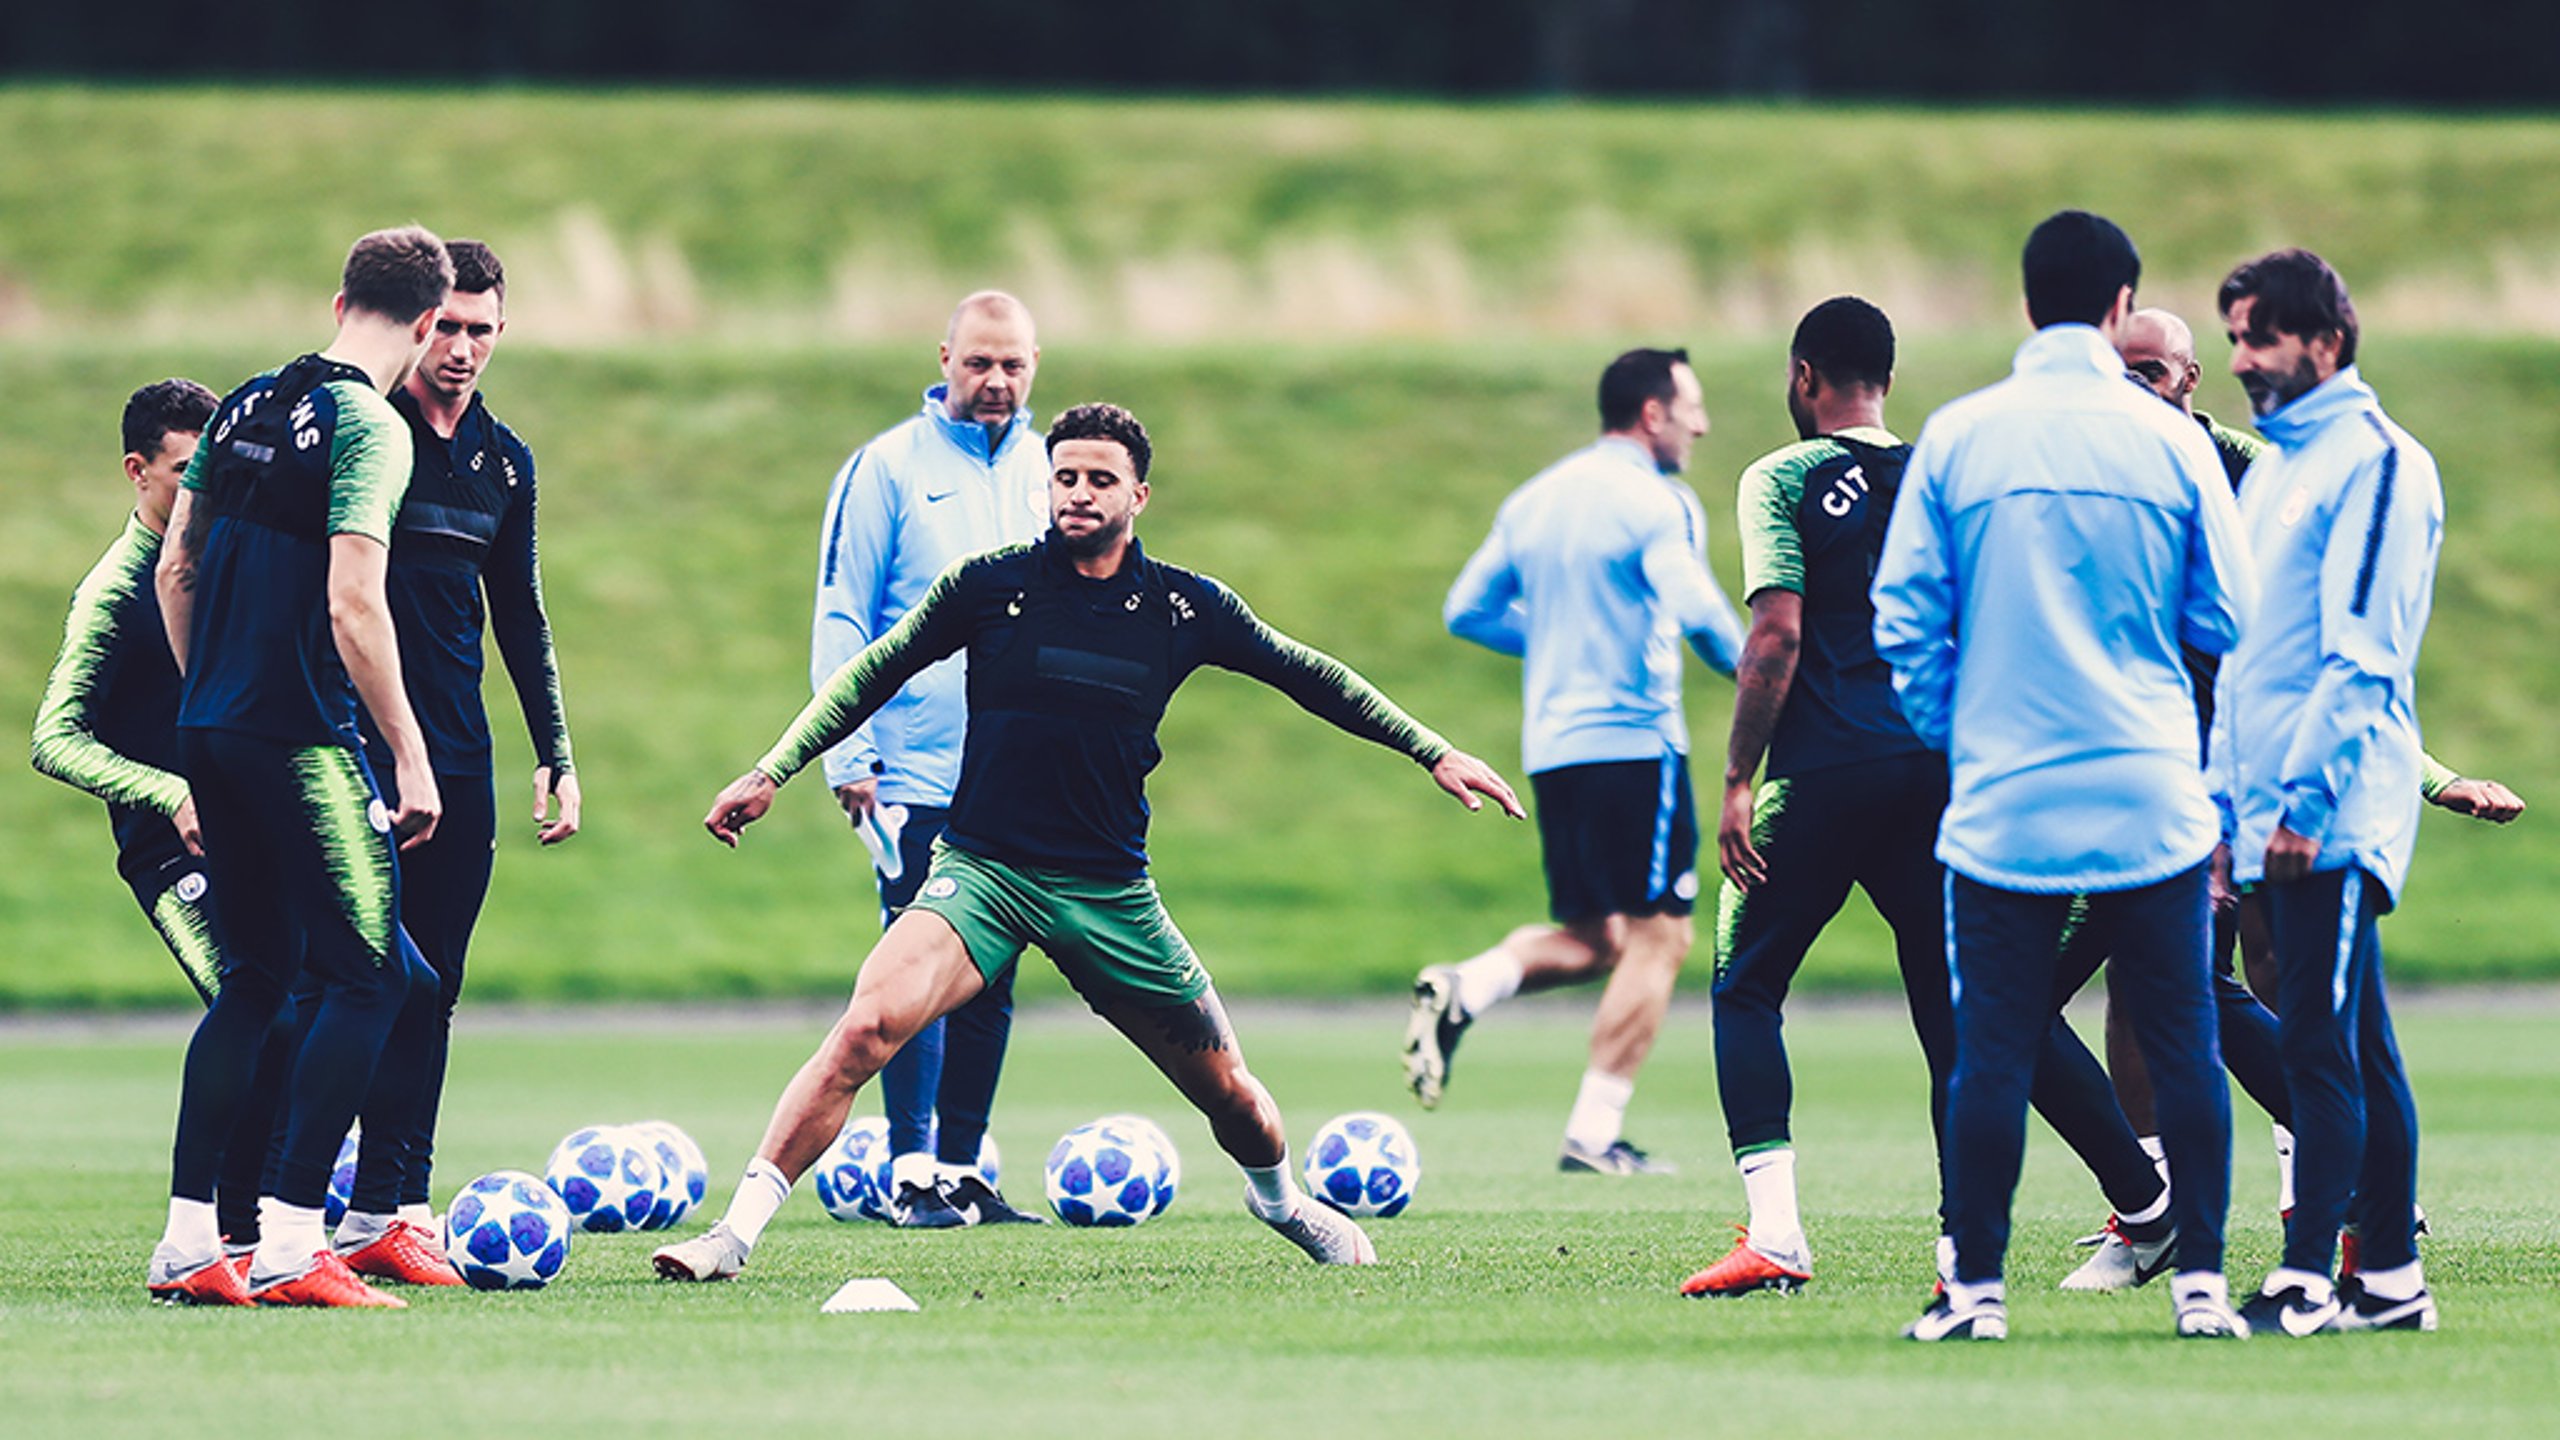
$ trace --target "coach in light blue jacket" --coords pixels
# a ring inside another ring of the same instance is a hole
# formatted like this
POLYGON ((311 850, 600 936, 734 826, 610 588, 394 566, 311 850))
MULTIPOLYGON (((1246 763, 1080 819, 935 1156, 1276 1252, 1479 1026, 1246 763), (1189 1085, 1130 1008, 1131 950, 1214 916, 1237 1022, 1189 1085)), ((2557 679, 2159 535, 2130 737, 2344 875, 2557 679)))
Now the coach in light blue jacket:
MULTIPOLYGON (((911 611, 945 568, 968 555, 1036 538, 1046 526, 1047 459, 1028 406, 1038 355, 1031 315, 1013 296, 983 291, 960 302, 939 353, 945 382, 926 391, 921 412, 862 446, 837 473, 827 500, 812 633, 811 674, 814 689, 911 611)), ((881 1075, 893 1156, 895 1216, 903 1224, 940 1227, 1011 1218, 1014 1212, 970 1180, 1009 1034, 1010 980, 989 989, 906 1045, 881 1075)), ((884 921, 914 897, 953 797, 966 727, 965 657, 954 656, 921 672, 867 724, 824 757, 825 776, 851 819, 893 863, 876 870, 884 921), (903 828, 884 823, 903 813, 903 828)))
POLYGON ((2037 227, 2024 252, 2027 306, 2038 332, 2018 350, 2013 377, 1941 408, 1921 431, 1896 502, 1873 590, 1876 640, 1912 729, 1951 757, 1951 794, 1936 852, 1948 867, 1948 922, 1958 1031, 1942 1161, 1955 1270, 1946 1292, 1908 1333, 1920 1340, 2005 1336, 2003 1261, 2036 1047, 2054 1011, 2056 945, 2073 893, 2088 895, 2090 922, 2105 932, 2153 1079, 2171 1174, 2180 1333, 2238 1333, 2222 1283, 2222 1225, 2228 1197, 2229 1119, 2209 987, 2207 865, 2220 829, 2198 755, 2194 702, 2180 644, 2218 655, 2233 646, 2256 595, 2228 487, 2210 443, 2192 422, 2127 380, 2112 334, 2129 312, 2140 262, 2124 232, 2099 216, 2065 211, 2037 227))
POLYGON ((2221 671, 2212 749, 2237 881, 2263 881, 2279 966, 2277 1006, 2296 1140, 2296 1203, 2288 1218, 2284 1259, 2245 1311, 2260 1330, 2300 1336, 2331 1327, 2433 1329, 2437 1318, 2414 1248, 2417 1115, 2387 1015, 2376 917, 2393 906, 2410 863, 2418 823, 2421 757, 2414 672, 2429 612, 2445 511, 2432 455, 2386 416, 2354 367, 2359 325, 2342 280, 2317 255, 2290 249, 2246 263, 2225 280, 2218 300, 2234 345, 2233 366, 2272 445, 2242 481, 2243 521, 2267 584, 2263 609, 2221 671), (2333 1292, 2328 1276, 2342 1222, 2359 1232, 2361 1271, 2333 1292))

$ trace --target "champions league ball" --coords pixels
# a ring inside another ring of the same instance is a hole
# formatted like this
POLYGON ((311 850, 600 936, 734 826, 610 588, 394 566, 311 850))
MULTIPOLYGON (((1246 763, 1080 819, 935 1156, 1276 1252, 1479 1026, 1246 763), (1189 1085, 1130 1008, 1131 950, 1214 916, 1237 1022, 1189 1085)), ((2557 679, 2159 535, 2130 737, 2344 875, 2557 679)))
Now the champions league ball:
POLYGON ((1124 1227, 1139 1224, 1160 1210, 1159 1196, 1169 1196, 1168 1163, 1162 1151, 1138 1129, 1104 1119, 1068 1131, 1051 1152, 1045 1166, 1045 1192, 1053 1211, 1067 1224, 1086 1227, 1124 1227))
POLYGON ((479 1177, 462 1188, 447 1208, 443 1234, 443 1251, 471 1287, 483 1290, 540 1289, 557 1276, 565 1265, 574 1224, 560 1197, 542 1181, 522 1171, 502 1170, 479 1177))
POLYGON ((1392 1217, 1406 1210, 1422 1175, 1417 1148, 1402 1122, 1379 1112, 1354 1112, 1334 1118, 1318 1130, 1304 1162, 1304 1183, 1311 1194, 1353 1217, 1392 1217))
POLYGON ((812 1169, 817 1196, 831 1217, 841 1222, 890 1219, 891 1159, 887 1120, 879 1116, 863 1116, 852 1119, 812 1169))
POLYGON ((1160 1214, 1173 1202, 1181 1180, 1181 1163, 1178 1151, 1168 1134, 1152 1119, 1133 1113, 1123 1113, 1106 1117, 1099 1123, 1118 1126, 1133 1131, 1156 1147, 1165 1163, 1164 1175, 1151 1213, 1160 1214))
POLYGON ((658 1195, 667 1182, 659 1160, 645 1138, 622 1126, 608 1126, 575 1133, 560 1147, 546 1173, 547 1182, 565 1204, 579 1229, 604 1233, 642 1228, 655 1209, 658 1195))
POLYGON ((700 1148, 687 1133, 669 1121, 654 1120, 623 1127, 639 1137, 659 1161, 667 1181, 642 1229, 665 1229, 683 1220, 706 1197, 709 1180, 707 1161, 700 1148))
POLYGON ((351 1126, 340 1147, 330 1175, 329 1186, 324 1202, 324 1223, 333 1229, 342 1221, 350 1206, 361 1144, 361 1123, 357 1122, 351 1126))

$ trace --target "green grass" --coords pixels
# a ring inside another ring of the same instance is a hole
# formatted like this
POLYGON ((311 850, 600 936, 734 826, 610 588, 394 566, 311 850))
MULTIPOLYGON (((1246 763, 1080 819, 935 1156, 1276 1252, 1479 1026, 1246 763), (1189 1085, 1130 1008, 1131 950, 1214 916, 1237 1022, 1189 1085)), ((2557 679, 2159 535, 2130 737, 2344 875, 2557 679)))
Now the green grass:
MULTIPOLYGON (((1319 1271, 1252 1225, 1202 1125, 1097 1021, 1056 1007, 1023 1021, 995 1124, 1015 1196, 1037 1195, 1037 1158, 1057 1132, 1102 1112, 1137 1107, 1166 1120, 1188 1162, 1182 1198, 1136 1232, 976 1232, 924 1237, 831 1223, 808 1193, 795 1195, 740 1282, 680 1291, 647 1278, 647 1236, 582 1237, 560 1284, 536 1295, 421 1294, 406 1314, 179 1313, 143 1304, 137 1279, 161 1209, 178 1033, 13 1031, 0 1051, 0 1342, 11 1354, 0 1384, 14 1434, 106 1437, 261 1433, 318 1409, 379 1440, 522 1428, 643 1435, 799 1427, 1125 1435, 1468 1434, 2032 1435, 2081 1432, 2116 1415, 2148 1432, 2542 1435, 2560 1398, 2546 1339, 2560 1314, 2560 1239, 2545 1161, 2560 1082, 2547 999, 2505 1008, 2468 1000, 2404 1006, 2402 1037, 2424 1108, 2429 1272, 2446 1309, 2442 1333, 2219 1347, 2172 1343, 2164 1295, 2077 1296, 2052 1291, 2103 1202, 2048 1135, 2033 1139, 2011 1267, 2015 1338, 2005 1349, 1920 1349, 1890 1338, 1926 1295, 1933 1190, 1921 1071, 1905 1026, 1886 1008, 1808 1009, 1791 1028, 1804 1199, 1818 1279, 1803 1296, 1694 1304, 1672 1294, 1681 1276, 1723 1251, 1741 1204, 1713 1111, 1705 1017, 1676 1013, 1629 1119, 1636 1137, 1685 1167, 1676 1178, 1623 1183, 1554 1174, 1551 1149, 1581 1061, 1583 1006, 1521 1005, 1472 1033, 1447 1107, 1425 1116, 1395 1089, 1395 1005, 1240 1009, 1245 1045, 1303 1141, 1326 1114, 1375 1106, 1408 1115, 1427 1165, 1415 1211, 1372 1226, 1383 1264, 1361 1273, 1319 1271), (922 1302, 917 1315, 820 1316, 820 1300, 854 1275, 888 1275, 922 1302)), ((706 1144, 721 1204, 772 1099, 824 1021, 626 1018, 611 1029, 508 1024, 466 1007, 446 1107, 438 1198, 484 1168, 531 1165, 578 1123, 666 1115, 706 1144)), ((2230 1270, 2245 1283, 2273 1261, 2277 1242, 2263 1120, 2241 1105, 2230 1270)))
MULTIPOLYGON (((489 382, 493 402, 531 437, 543 466, 545 566, 589 805, 587 834, 542 853, 519 814, 529 761, 511 698, 496 692, 503 832, 495 889, 473 953, 472 986, 484 997, 566 998, 833 993, 876 930, 859 851, 817 784, 798 784, 735 856, 697 831, 709 795, 761 753, 804 698, 808 589, 825 484, 846 451, 905 412, 930 369, 910 350, 599 354, 502 350, 489 382)), ((1229 579, 1273 624, 1343 656, 1455 742, 1517 768, 1518 666, 1445 635, 1439 601, 1504 492, 1588 434, 1587 393, 1602 347, 1250 350, 1058 349, 1039 380, 1043 410, 1101 394, 1131 403, 1155 428, 1161 469, 1144 529, 1151 551, 1229 579)), ((1531 828, 1461 814, 1403 762, 1327 731, 1260 687, 1214 671, 1197 678, 1173 705, 1153 794, 1158 875, 1185 929, 1233 991, 1390 992, 1423 963, 1474 951, 1544 909, 1531 828)), ((2464 771, 2505 777, 2535 803, 2560 798, 2560 676, 2542 650, 2540 617, 2560 608, 2560 500, 2545 479, 2560 440, 2560 347, 2544 342, 2375 339, 2367 368, 2401 420, 2438 450, 2449 482, 2446 563, 2422 675, 2422 711, 2434 749, 2464 771)), ((274 351, 46 345, 0 351, 0 392, 12 397, 10 477, 0 488, 0 716, 31 716, 71 588, 121 522, 110 418, 134 382, 178 370, 224 383, 274 351)), ((0 768, 0 1006, 172 1004, 184 996, 113 875, 103 817, 89 799, 14 765, 0 768)), ((2557 857, 2539 812, 2504 832, 2432 815, 2392 942, 2395 974, 2449 980, 2560 974, 2560 899, 2542 881, 2557 857)), ((1770 346, 1730 342, 1697 351, 1715 424, 1692 468, 1712 515, 1716 572, 1738 584, 1730 477, 1787 438, 1770 346)), ((1893 413, 1907 432, 1938 402, 2004 373, 2009 340, 1910 345, 1893 413)), ((1828 938, 1803 982, 1813 987, 1890 985, 1889 955, 1862 904, 1828 938)), ((1691 667, 1692 752, 1711 797, 1731 686, 1691 667)))

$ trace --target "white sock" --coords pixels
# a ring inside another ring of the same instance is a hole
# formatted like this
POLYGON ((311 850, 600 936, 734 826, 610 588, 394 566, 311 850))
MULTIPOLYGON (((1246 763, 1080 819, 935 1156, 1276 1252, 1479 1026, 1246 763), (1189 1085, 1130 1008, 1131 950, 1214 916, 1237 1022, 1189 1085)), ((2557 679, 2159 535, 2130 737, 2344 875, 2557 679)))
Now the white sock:
POLYGON ((1523 984, 1524 966, 1505 950, 1496 949, 1457 965, 1457 1008, 1463 1017, 1472 1018, 1517 994, 1523 984))
POLYGON ((435 1216, 431 1205, 424 1202, 399 1206, 396 1219, 423 1229, 435 1230, 435 1216))
POLYGON ((1983 1304, 2005 1304, 2005 1283, 2000 1278, 1976 1283, 1947 1281, 1947 1295, 1952 1308, 1960 1310, 1983 1304))
POLYGON ((931 1151, 920 1151, 894 1156, 891 1168, 891 1180, 893 1193, 904 1186, 913 1185, 923 1188, 932 1188, 936 1179, 936 1160, 931 1151))
POLYGON ((1268 1167, 1240 1166, 1248 1187, 1246 1198, 1249 1209, 1259 1218, 1267 1222, 1285 1221, 1297 1212, 1303 1196, 1291 1174, 1285 1151, 1279 1163, 1268 1167))
POLYGON ((384 1214, 368 1212, 357 1212, 349 1209, 334 1233, 334 1246, 342 1252, 358 1248, 379 1238, 400 1218, 397 1214, 384 1214))
POLYGON ((2295 1142, 2293 1134, 2289 1128, 2279 1124, 2271 1127, 2277 1163, 2279 1186, 2279 1213, 2289 1212, 2294 1208, 2296 1201, 2294 1178, 2295 1168, 2294 1162, 2295 1142))
POLYGON ((2425 1289, 2421 1263, 2414 1260, 2406 1264, 2385 1270, 2360 1271, 2358 1277, 2365 1291, 2385 1300, 2398 1301, 2413 1299, 2425 1289))
POLYGON ((162 1242, 184 1257, 191 1260, 220 1254, 221 1236, 214 1204, 209 1201, 190 1200, 173 1196, 170 1200, 167 1224, 162 1242))
POLYGON ((2138 1137, 2138 1143, 2150 1158, 2165 1184, 2169 1178, 2169 1166, 2164 1143, 2157 1134, 2138 1137))
POLYGON ((951 1184, 980 1174, 974 1165, 944 1163, 937 1159, 933 1163, 931 1181, 936 1184, 951 1184))
POLYGON ((2269 1274, 2262 1286, 2262 1293, 2272 1295, 2292 1286, 2300 1286, 2314 1304, 2326 1304, 2333 1295, 2332 1282, 2327 1275, 2279 1266, 2269 1274))
POLYGON ((2172 1192, 2164 1179, 2163 1189, 2153 1203, 2134 1212, 2119 1212, 2117 1219, 2126 1224, 2146 1224, 2164 1218, 2169 1211, 2172 1192))
POLYGON ((1936 1240, 1934 1248, 1934 1258, 1937 1277, 1941 1283, 1952 1284, 1955 1272, 1955 1246, 1951 1236, 1942 1233, 1936 1240))
POLYGON ((1633 1078, 1606 1074, 1597 1070, 1586 1070, 1566 1127, 1565 1138, 1588 1152, 1599 1153, 1620 1140, 1624 1115, 1633 1095, 1633 1078))
POLYGON ((310 1267, 326 1243, 324 1212, 320 1207, 291 1206, 271 1196, 260 1199, 261 1240, 252 1262, 252 1276, 263 1280, 296 1276, 310 1267))
POLYGON ((750 1162, 721 1220, 745 1249, 751 1250, 759 1240, 762 1232, 789 1195, 792 1185, 775 1165, 760 1157, 750 1162))
POLYGON ((1802 1258, 1806 1247, 1798 1210, 1795 1180, 1795 1158, 1791 1148, 1777 1148, 1739 1157, 1736 1162, 1745 1187, 1750 1216, 1748 1234, 1750 1242, 1764 1253, 1791 1258, 1802 1258))
POLYGON ((2193 1303, 2204 1301, 2228 1305, 2227 1281, 2223 1273, 2203 1271, 2180 1271, 2174 1275, 2172 1284, 2173 1302, 2180 1307, 2193 1303))

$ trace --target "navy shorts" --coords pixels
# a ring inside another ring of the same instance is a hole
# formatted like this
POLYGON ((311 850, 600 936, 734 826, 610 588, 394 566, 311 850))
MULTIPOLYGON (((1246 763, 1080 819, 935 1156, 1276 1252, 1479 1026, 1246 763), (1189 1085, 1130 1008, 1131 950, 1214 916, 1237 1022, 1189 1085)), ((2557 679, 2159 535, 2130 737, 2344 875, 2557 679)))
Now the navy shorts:
POLYGON ((1670 752, 1660 759, 1567 766, 1531 775, 1552 918, 1567 923, 1613 915, 1690 914, 1698 891, 1696 864, 1699 836, 1685 755, 1670 752))

